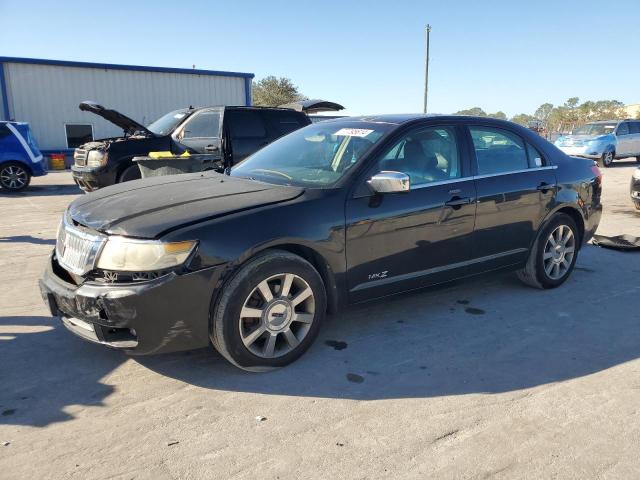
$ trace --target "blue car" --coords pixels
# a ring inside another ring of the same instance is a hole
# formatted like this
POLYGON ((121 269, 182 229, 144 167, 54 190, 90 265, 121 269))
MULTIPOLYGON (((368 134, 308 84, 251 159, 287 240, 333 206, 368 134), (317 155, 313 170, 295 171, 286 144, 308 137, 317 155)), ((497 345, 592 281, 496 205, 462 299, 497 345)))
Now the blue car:
POLYGON ((19 191, 24 189, 29 185, 31 177, 46 175, 47 170, 45 161, 33 137, 28 123, 20 122, 0 121, 0 185, 2 189, 9 191, 19 191))

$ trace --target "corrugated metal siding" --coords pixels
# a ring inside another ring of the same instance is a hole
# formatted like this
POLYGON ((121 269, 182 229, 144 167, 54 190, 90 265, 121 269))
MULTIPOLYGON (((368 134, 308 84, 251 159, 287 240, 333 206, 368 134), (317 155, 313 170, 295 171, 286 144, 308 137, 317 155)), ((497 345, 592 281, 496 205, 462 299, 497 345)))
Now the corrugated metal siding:
POLYGON ((119 111, 143 124, 147 124, 169 111, 190 106, 225 105, 245 105, 245 78, 235 77, 156 72, 99 69, 13 63, 4 63, 9 106, 12 118, 30 123, 41 148, 50 149, 66 148, 65 123, 93 124, 95 138, 117 136, 123 133, 116 126, 93 114, 79 111, 78 104, 84 100, 91 100, 119 111))

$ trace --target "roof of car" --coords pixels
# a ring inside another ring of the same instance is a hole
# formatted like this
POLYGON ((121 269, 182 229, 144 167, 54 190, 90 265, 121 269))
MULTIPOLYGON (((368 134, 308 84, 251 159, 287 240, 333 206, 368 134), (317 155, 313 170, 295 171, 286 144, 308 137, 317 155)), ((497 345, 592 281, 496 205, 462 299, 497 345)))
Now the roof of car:
POLYGON ((436 118, 442 121, 453 121, 466 120, 479 121, 485 123, 494 123, 498 125, 503 124, 509 124, 513 123, 505 120, 489 117, 485 117, 461 115, 431 114, 417 114, 393 114, 371 115, 351 117, 342 117, 336 121, 343 120, 369 122, 374 123, 379 122, 399 125, 411 121, 421 119, 431 119, 436 118))
POLYGON ((627 120, 629 119, 613 119, 611 120, 602 120, 589 122, 587 123, 594 124, 599 124, 612 123, 616 123, 627 120))

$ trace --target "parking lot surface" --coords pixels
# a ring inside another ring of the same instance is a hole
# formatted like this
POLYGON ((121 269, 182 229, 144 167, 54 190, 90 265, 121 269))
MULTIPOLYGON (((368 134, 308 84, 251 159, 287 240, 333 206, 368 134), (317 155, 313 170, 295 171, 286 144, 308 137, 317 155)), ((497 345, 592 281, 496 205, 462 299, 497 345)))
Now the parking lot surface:
MULTIPOLYGON (((640 409, 640 254, 606 250, 588 244, 580 253, 575 274, 558 290, 540 291, 523 286, 510 274, 494 275, 358 306, 328 319, 314 346, 294 365, 268 374, 250 374, 232 367, 211 349, 149 357, 130 357, 78 339, 48 315, 36 285, 54 241, 62 210, 79 194, 67 171, 36 179, 29 191, 16 195, 0 194, 0 426, 0 477, 4 479, 49 478, 107 479, 275 478, 640 478, 640 409)), ((627 193, 634 162, 620 162, 605 172, 603 200, 605 210, 599 234, 626 234, 640 236, 640 215, 635 212, 627 193)))

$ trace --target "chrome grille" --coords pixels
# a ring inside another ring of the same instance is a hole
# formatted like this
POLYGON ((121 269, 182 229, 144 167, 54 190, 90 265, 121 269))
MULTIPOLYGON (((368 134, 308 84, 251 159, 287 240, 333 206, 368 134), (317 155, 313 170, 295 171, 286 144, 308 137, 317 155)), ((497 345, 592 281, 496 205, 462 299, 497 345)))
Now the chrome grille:
POLYGON ((74 152, 74 161, 76 166, 86 166, 88 152, 84 149, 76 148, 74 152))
POLYGON ((75 274, 80 275, 84 275, 93 269, 99 253, 106 240, 106 236, 80 227, 71 226, 66 221, 61 224, 59 230, 56 245, 56 255, 58 262, 62 267, 75 274))

